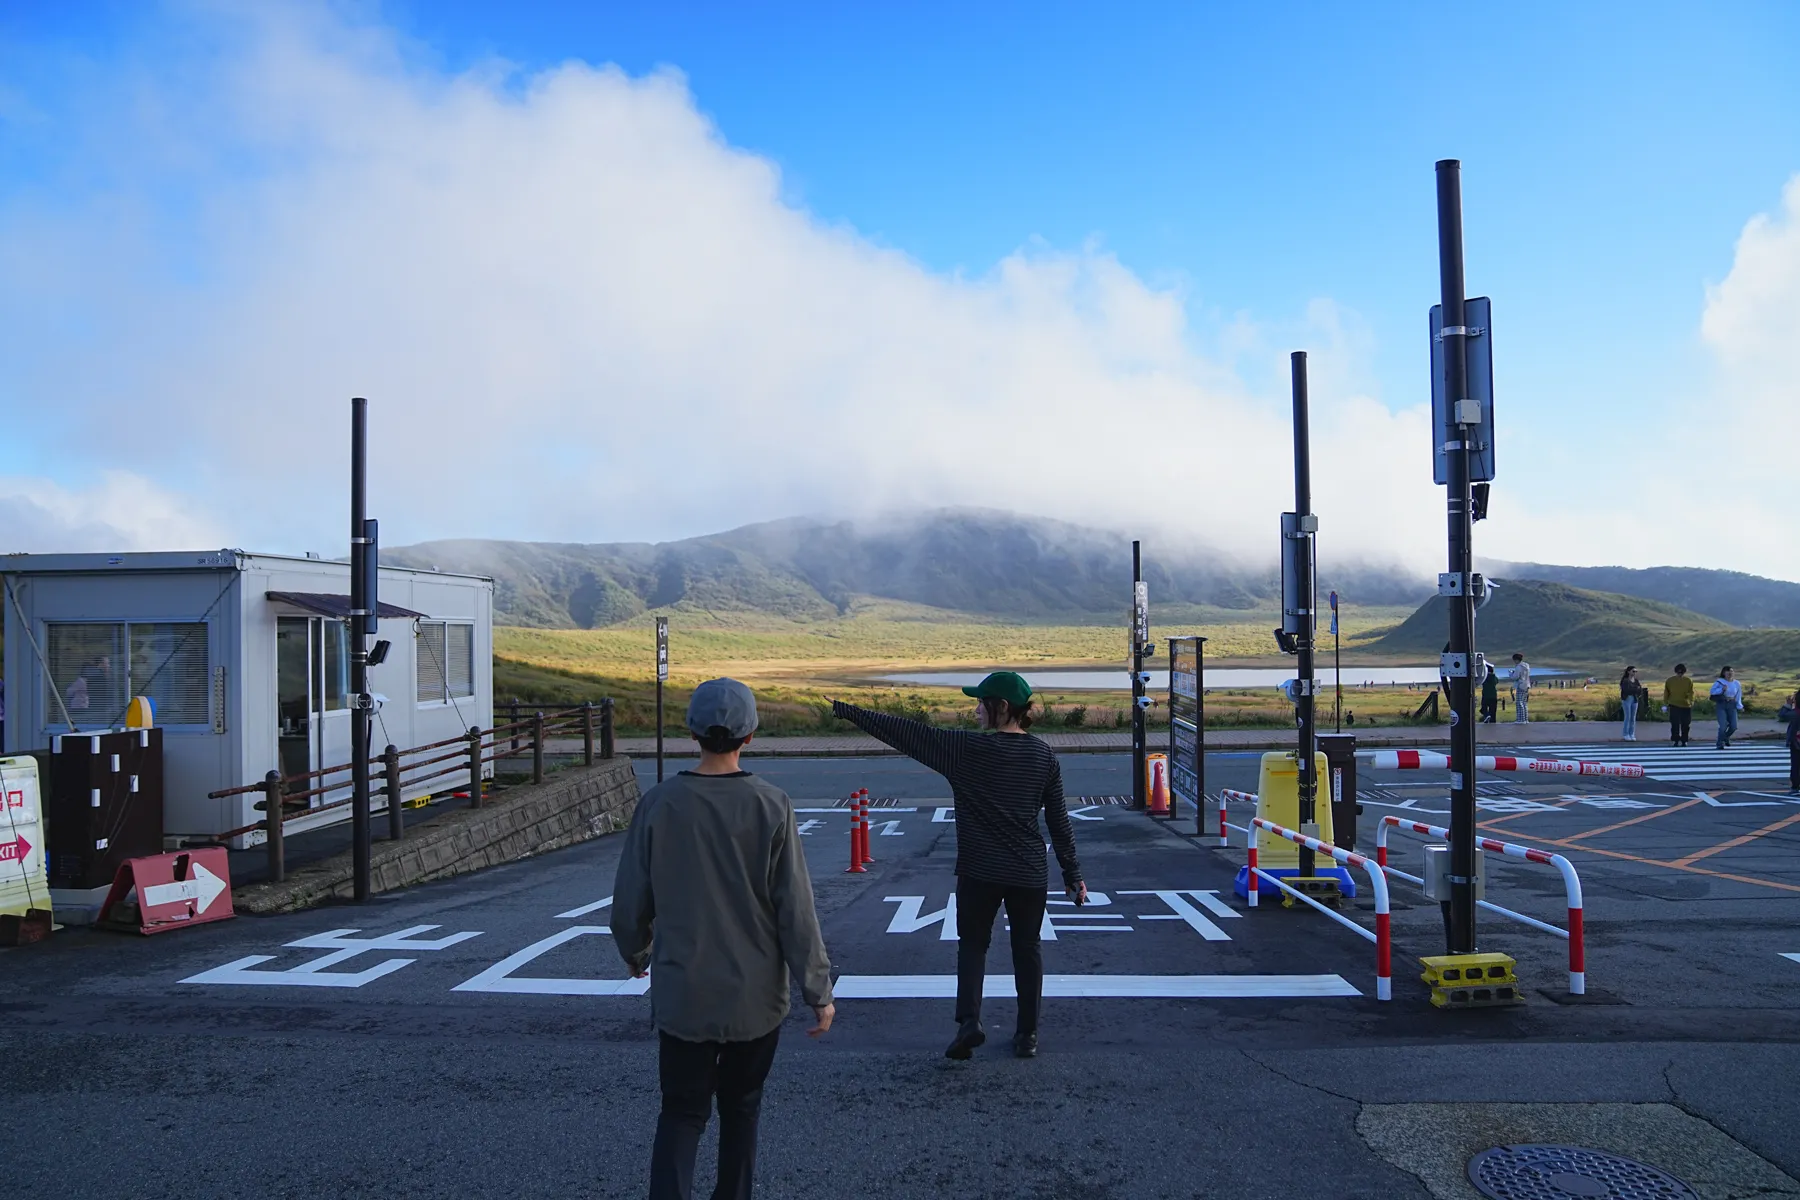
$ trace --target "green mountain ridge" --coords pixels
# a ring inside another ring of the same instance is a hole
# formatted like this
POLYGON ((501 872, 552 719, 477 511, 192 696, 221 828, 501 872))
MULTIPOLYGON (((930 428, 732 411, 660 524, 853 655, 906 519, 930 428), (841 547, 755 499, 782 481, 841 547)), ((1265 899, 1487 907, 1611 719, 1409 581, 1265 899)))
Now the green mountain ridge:
MULTIPOLYGON (((1492 600, 1477 613, 1477 645, 1495 664, 1507 662, 1513 652, 1523 652, 1528 660, 1580 667, 1621 669, 1628 663, 1648 672, 1663 671, 1684 660, 1702 679, 1726 663, 1746 668, 1791 671, 1800 666, 1800 629, 1743 629, 1668 603, 1537 580, 1499 580, 1492 600)), ((1442 651, 1447 627, 1446 600, 1433 597, 1396 628, 1358 648, 1384 654, 1433 657, 1442 651)))
MULTIPOLYGON (((982 510, 948 509, 866 523, 790 519, 669 543, 579 544, 468 540, 434 542, 383 551, 387 563, 490 575, 496 582, 497 622, 552 628, 587 628, 615 624, 654 608, 721 614, 755 612, 802 620, 843 615, 857 595, 901 601, 945 611, 1022 620, 1078 623, 1116 619, 1127 609, 1131 592, 1130 540, 1124 535, 1061 522, 982 510)), ((1242 565, 1216 552, 1149 545, 1144 549, 1144 575, 1158 612, 1190 606, 1249 612, 1278 605, 1279 575, 1272 567, 1242 565)), ((1403 569, 1321 563, 1321 586, 1338 588, 1364 605, 1412 605, 1429 592, 1429 582, 1403 569)))

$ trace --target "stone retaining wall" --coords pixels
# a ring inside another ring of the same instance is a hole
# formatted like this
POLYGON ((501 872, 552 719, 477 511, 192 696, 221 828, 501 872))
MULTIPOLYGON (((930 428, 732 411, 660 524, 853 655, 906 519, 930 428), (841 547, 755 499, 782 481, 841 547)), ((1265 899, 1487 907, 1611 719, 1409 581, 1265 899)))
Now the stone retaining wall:
MULTIPOLYGON (((556 773, 542 784, 512 787, 478 808, 445 813, 397 841, 375 841, 371 857, 371 891, 383 892, 522 859, 625 829, 640 796, 632 761, 619 756, 590 768, 575 768, 556 773)), ((265 914, 298 910, 334 898, 350 898, 353 893, 351 854, 347 852, 295 869, 284 882, 251 884, 234 891, 234 906, 240 913, 265 914)))

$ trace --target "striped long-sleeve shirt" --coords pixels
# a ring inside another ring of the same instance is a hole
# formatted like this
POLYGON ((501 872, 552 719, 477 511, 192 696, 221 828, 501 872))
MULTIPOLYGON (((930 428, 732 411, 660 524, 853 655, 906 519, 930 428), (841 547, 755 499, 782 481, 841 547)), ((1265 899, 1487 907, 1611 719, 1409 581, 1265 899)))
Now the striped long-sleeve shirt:
POLYGON ((984 733, 941 729, 923 723, 836 702, 833 713, 947 778, 955 801, 957 875, 1005 886, 1048 888, 1048 872, 1044 838, 1038 817, 1041 810, 1063 874, 1065 887, 1072 889, 1082 880, 1057 755, 1043 740, 1028 734, 984 733))

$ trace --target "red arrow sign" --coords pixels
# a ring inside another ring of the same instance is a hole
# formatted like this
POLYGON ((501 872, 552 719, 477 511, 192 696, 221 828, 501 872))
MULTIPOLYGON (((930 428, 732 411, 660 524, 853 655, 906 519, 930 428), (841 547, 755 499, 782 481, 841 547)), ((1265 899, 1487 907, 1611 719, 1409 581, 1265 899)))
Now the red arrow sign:
POLYGON ((0 863, 15 861, 23 862, 32 847, 22 836, 9 843, 0 843, 0 863))

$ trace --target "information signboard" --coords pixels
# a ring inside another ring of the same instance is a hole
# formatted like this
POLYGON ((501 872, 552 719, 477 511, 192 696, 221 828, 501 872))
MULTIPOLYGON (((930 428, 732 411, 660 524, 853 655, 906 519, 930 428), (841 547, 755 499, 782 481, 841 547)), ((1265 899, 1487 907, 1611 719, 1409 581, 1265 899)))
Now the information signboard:
POLYGON ((0 758, 0 915, 24 915, 29 910, 51 908, 44 856, 45 831, 41 816, 41 800, 36 759, 26 756, 0 758))
POLYGON ((1196 636, 1168 638, 1170 666, 1169 704, 1170 708, 1169 779, 1173 799, 1194 805, 1198 816, 1204 787, 1203 754, 1203 638, 1196 636))
POLYGON ((668 638, 668 621, 666 617, 657 617, 656 624, 657 680, 661 682, 667 682, 669 671, 668 638))

